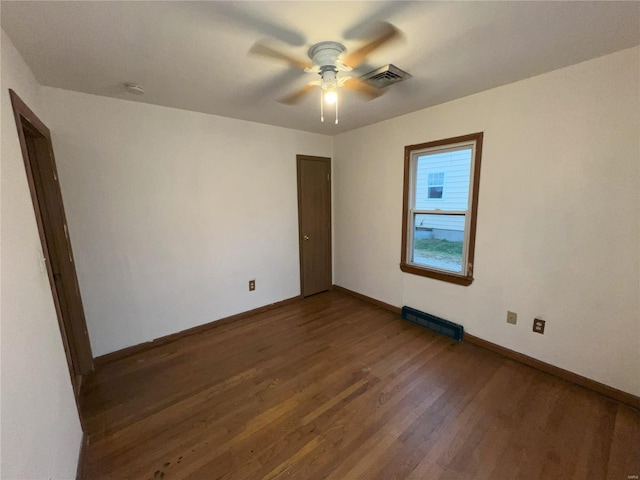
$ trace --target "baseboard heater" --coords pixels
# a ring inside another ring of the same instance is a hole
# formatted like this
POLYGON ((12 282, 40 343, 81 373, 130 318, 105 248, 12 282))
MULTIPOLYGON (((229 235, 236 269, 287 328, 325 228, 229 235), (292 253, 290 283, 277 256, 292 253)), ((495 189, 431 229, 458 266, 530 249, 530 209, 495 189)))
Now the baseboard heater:
POLYGON ((402 318, 423 327, 459 341, 463 341, 464 327, 444 319, 432 315, 406 306, 402 307, 402 318))

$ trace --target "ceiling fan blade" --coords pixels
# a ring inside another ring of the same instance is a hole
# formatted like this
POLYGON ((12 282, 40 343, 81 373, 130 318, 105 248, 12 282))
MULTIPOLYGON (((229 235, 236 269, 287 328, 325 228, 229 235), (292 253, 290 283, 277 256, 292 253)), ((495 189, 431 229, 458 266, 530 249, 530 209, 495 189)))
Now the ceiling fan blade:
POLYGON ((308 84, 302 87, 293 93, 289 95, 278 100, 280 102, 288 105, 292 105, 298 103, 309 93, 316 88, 316 85, 308 84))
POLYGON ((353 68, 357 67, 363 63, 368 55, 385 44, 401 36, 401 32, 394 26, 385 22, 381 24, 377 37, 358 49, 351 53, 348 53, 344 59, 343 63, 353 68))
POLYGON ((365 96, 369 97, 369 99, 374 99, 382 95, 384 92, 372 86, 357 78, 352 77, 343 82, 343 87, 352 91, 354 91, 365 96))
POLYGON ((256 42, 249 51, 250 53, 276 59, 281 60, 291 65, 301 69, 309 68, 313 66, 312 62, 308 60, 306 61, 298 59, 265 44, 264 43, 256 42))
POLYGON ((213 11, 214 15, 218 16, 223 16, 235 26, 264 36, 278 39, 278 40, 293 46, 303 46, 306 42, 306 37, 299 32, 268 18, 263 12, 264 7, 260 5, 253 5, 248 2, 203 2, 206 6, 201 8, 205 10, 213 11))

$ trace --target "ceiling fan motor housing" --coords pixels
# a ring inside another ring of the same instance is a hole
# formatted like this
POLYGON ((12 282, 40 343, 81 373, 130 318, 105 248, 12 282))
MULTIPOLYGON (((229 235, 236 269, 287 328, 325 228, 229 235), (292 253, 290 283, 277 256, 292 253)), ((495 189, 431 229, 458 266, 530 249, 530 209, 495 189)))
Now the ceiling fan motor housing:
POLYGON ((340 43, 331 41, 324 41, 314 45, 309 49, 308 54, 314 64, 320 67, 320 75, 322 79, 321 86, 324 90, 333 89, 337 87, 337 77, 338 69, 336 65, 339 56, 346 50, 345 46, 340 43))
POLYGON ((340 43, 331 41, 324 41, 311 46, 308 52, 308 56, 310 57, 314 64, 321 67, 326 66, 335 66, 337 60, 340 54, 346 51, 346 47, 340 43))
POLYGON ((337 68, 334 66, 323 66, 321 68, 320 75, 322 79, 321 86, 323 90, 329 90, 337 88, 337 68))

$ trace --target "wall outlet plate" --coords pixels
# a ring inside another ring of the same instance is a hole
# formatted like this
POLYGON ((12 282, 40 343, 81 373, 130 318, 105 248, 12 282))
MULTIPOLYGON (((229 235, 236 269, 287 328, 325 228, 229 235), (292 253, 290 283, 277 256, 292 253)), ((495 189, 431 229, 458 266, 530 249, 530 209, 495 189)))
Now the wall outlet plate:
POLYGON ((255 289, 255 280, 250 280, 249 283, 249 291, 254 291, 255 289))
POLYGON ((515 324, 517 323, 517 313, 515 312, 508 311, 507 314, 507 323, 516 325, 515 324))
POLYGON ((545 326, 546 321, 541 319, 535 318, 533 324, 533 331, 537 333, 544 334, 545 326))

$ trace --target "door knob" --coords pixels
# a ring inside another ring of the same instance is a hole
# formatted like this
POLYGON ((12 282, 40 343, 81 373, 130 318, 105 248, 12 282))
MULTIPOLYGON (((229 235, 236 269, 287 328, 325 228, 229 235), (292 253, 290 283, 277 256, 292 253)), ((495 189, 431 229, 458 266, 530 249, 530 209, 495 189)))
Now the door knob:
POLYGON ((305 241, 308 241, 309 240, 309 236, 305 235, 303 236, 305 237, 303 237, 305 241))

